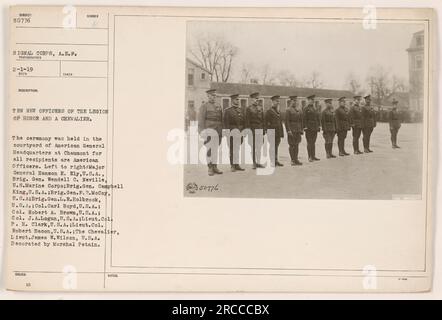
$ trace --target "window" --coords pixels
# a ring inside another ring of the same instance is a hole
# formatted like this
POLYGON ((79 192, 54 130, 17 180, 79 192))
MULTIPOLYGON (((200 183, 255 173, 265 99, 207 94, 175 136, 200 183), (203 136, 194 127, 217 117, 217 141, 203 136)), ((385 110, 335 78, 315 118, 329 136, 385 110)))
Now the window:
POLYGON ((194 84, 194 70, 193 68, 189 68, 188 71, 188 84, 189 86, 193 86, 194 84))
POLYGON ((424 40, 423 36, 417 36, 416 41, 416 46, 420 47, 424 45, 424 41, 422 40, 424 40))
POLYGON ((240 107, 243 113, 245 114, 247 106, 248 100, 247 98, 240 98, 240 107))
POLYGON ((423 59, 422 55, 417 55, 415 58, 415 68, 418 69, 422 69, 423 65, 423 59))
POLYGON ((206 80, 206 73, 205 72, 201 72, 201 80, 206 80))
POLYGON ((222 106, 223 110, 224 110, 230 106, 230 99, 228 98, 222 98, 222 106))
POLYGON ((286 99, 285 100, 285 108, 284 108, 286 111, 289 107, 290 103, 290 98, 286 99))

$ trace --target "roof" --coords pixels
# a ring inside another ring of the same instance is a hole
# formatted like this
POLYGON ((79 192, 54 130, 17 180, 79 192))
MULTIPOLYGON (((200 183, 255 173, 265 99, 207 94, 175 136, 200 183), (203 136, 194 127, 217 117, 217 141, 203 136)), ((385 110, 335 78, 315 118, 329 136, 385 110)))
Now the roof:
POLYGON ((419 46, 417 44, 417 37, 423 34, 424 34, 424 30, 423 30, 413 33, 413 35, 410 42, 409 48, 405 49, 408 51, 414 51, 423 50, 423 44, 419 46))
POLYGON ((233 93, 238 93, 241 95, 249 95, 254 92, 259 92, 261 96, 267 96, 280 95, 281 97, 286 96, 296 95, 300 97, 306 97, 314 94, 320 97, 331 98, 338 98, 345 96, 349 98, 353 97, 353 93, 349 91, 345 90, 321 89, 305 88, 274 85, 245 84, 239 83, 233 83, 211 82, 211 88, 217 90, 217 93, 229 95, 233 93))
POLYGON ((186 58, 187 61, 199 68, 205 71, 210 74, 211 74, 213 73, 209 71, 209 70, 202 66, 200 64, 189 58, 186 58))

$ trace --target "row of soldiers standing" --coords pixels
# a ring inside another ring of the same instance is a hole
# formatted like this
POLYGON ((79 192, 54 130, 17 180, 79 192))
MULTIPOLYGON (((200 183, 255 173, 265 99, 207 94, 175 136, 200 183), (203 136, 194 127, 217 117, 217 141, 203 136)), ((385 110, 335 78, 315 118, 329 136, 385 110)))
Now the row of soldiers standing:
POLYGON ((286 113, 285 125, 288 135, 289 151, 293 166, 302 164, 298 159, 298 146, 301 140, 301 137, 305 132, 307 144, 308 161, 312 162, 321 160, 316 155, 316 141, 318 132, 322 129, 325 145, 325 149, 327 158, 333 158, 337 157, 333 153, 333 141, 336 134, 338 138, 338 147, 340 156, 346 156, 350 154, 345 151, 345 140, 347 136, 347 132, 351 129, 353 130, 353 148, 355 154, 362 154, 359 148, 359 143, 361 132, 363 135, 363 146, 366 153, 373 152, 370 148, 370 140, 373 129, 376 127, 376 115, 371 103, 371 98, 369 95, 365 97, 365 105, 361 107, 360 103, 362 96, 354 96, 354 102, 350 110, 346 107, 345 102, 346 97, 342 97, 338 99, 339 107, 334 111, 331 98, 325 99, 325 109, 320 113, 314 106, 315 94, 307 97, 308 103, 304 110, 300 110, 296 96, 290 96, 289 104, 286 113))
MULTIPOLYGON (((376 126, 376 113, 371 104, 371 95, 364 96, 365 104, 361 106, 362 96, 357 95, 353 97, 354 101, 349 110, 345 104, 345 97, 338 98, 339 107, 334 111, 331 98, 324 100, 326 106, 322 113, 314 107, 315 95, 307 97, 308 103, 303 109, 299 106, 298 97, 294 95, 289 97, 285 120, 291 162, 293 166, 302 165, 298 158, 300 138, 305 132, 307 144, 308 161, 312 162, 321 160, 316 157, 315 146, 318 132, 322 129, 324 139, 327 158, 336 158, 332 151, 334 136, 338 137, 339 156, 346 156, 350 154, 345 151, 345 141, 348 131, 352 130, 354 154, 358 155, 363 153, 359 148, 359 141, 362 133, 364 153, 373 152, 370 148, 370 140, 373 130, 376 126)), ((245 128, 250 129, 252 133, 249 137, 249 143, 252 148, 253 169, 264 167, 260 163, 260 150, 261 144, 256 144, 256 130, 264 130, 273 129, 275 134, 275 144, 270 144, 271 166, 284 166, 278 159, 278 150, 281 140, 284 136, 283 123, 279 110, 280 96, 276 95, 271 97, 272 106, 265 112, 259 104, 259 92, 250 94, 251 103, 244 112, 239 104, 239 94, 230 95, 232 106, 223 111, 215 102, 216 94, 215 88, 207 91, 209 101, 202 105, 198 118, 199 130, 213 128, 221 139, 223 129, 237 129, 241 131, 245 128)), ((231 171, 243 171, 235 157, 239 152, 233 148, 239 148, 238 144, 233 144, 233 136, 228 141, 230 156, 231 171)), ((211 148, 207 151, 209 175, 222 174, 211 154, 211 148)), ((396 141, 397 133, 401 122, 397 119, 392 132, 392 124, 390 120, 390 126, 393 148, 398 148, 396 141)), ((210 141, 210 136, 205 141, 206 146, 210 141)), ((397 112, 389 116, 394 118, 398 114, 397 112)), ((397 101, 392 102, 396 105, 397 101)))

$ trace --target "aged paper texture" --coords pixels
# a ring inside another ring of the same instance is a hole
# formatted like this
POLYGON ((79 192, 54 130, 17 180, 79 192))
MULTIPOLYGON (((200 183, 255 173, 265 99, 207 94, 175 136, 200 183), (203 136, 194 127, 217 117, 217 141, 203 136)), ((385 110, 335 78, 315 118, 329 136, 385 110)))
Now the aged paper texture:
POLYGON ((10 8, 9 87, 8 123, 7 254, 7 288, 12 290, 79 291, 381 292, 415 292, 431 290, 432 258, 431 162, 434 67, 434 15, 432 9, 342 8, 235 8, 87 7, 16 6, 10 8))

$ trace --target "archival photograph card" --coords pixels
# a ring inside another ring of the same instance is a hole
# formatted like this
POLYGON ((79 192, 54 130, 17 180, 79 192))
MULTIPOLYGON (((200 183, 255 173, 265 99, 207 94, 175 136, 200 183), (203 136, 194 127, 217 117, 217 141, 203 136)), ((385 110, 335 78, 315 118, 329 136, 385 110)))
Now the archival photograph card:
POLYGON ((9 290, 52 291, 249 292, 421 292, 431 290, 433 249, 431 185, 433 148, 434 82, 437 76, 434 33, 436 20, 432 9, 413 8, 219 8, 50 6, 14 6, 9 9, 9 101, 7 106, 6 283, 9 290))

